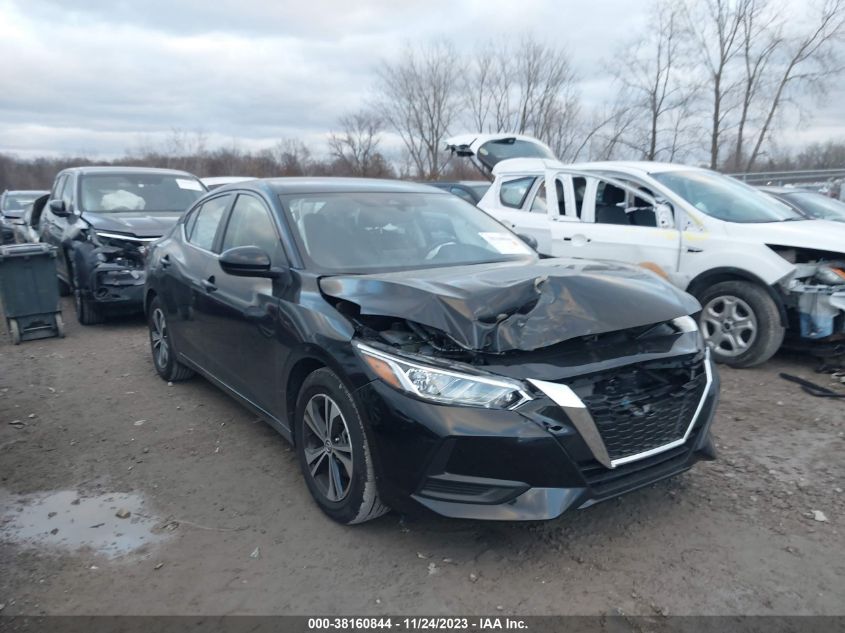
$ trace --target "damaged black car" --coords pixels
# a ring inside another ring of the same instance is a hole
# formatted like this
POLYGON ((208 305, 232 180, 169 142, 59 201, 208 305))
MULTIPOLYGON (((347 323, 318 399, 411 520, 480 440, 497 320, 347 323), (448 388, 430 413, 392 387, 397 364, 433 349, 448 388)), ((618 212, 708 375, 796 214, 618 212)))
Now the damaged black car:
POLYGON ((503 520, 550 519, 685 471, 696 461, 715 457, 710 430, 718 395, 718 378, 692 314, 701 309, 695 299, 642 268, 580 259, 542 259, 512 232, 473 205, 432 187, 400 182, 348 179, 262 179, 220 188, 200 199, 148 254, 145 299, 154 365, 164 381, 179 381, 199 373, 257 413, 295 445, 303 476, 317 504, 330 517, 346 525, 372 519, 393 508, 404 512, 424 508, 449 517, 503 520))
POLYGON ((74 294, 77 319, 84 325, 100 323, 110 314, 141 311, 143 305, 144 263, 147 247, 173 226, 184 211, 207 190, 194 175, 174 170, 125 167, 78 167, 64 170, 57 175, 39 221, 39 240, 57 247, 57 272, 60 291, 63 295, 74 294))

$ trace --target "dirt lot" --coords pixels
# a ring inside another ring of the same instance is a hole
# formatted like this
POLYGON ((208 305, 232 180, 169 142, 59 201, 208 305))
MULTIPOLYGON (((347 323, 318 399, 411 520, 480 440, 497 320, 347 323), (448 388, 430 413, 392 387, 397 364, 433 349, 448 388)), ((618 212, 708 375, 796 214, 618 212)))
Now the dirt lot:
POLYGON ((65 304, 69 337, 11 346, 6 337, 0 345, 0 580, 2 614, 356 614, 399 613, 630 614, 845 614, 845 504, 843 466, 845 401, 814 398, 777 376, 782 370, 832 385, 809 358, 779 356, 762 369, 722 372, 722 401, 714 429, 721 457, 677 478, 547 523, 499 524, 389 515, 366 525, 346 529, 327 520, 310 500, 292 452, 282 437, 202 379, 169 386, 154 375, 143 322, 137 318, 84 329, 72 321, 72 306, 65 304), (133 513, 125 520, 114 517, 121 508, 133 513))

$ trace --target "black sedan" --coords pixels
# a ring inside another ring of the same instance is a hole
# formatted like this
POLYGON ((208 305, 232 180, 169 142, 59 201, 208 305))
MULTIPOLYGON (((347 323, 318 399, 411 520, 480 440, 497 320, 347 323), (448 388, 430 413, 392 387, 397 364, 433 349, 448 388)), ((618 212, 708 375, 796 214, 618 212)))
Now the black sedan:
POLYGON ((343 179, 275 179, 226 186, 203 196, 148 253, 145 297, 154 365, 164 381, 184 380, 198 372, 258 414, 295 445, 304 478, 320 509, 346 525, 376 518, 391 507, 405 511, 422 507, 450 517, 510 520, 549 519, 684 471, 697 460, 715 456, 709 430, 717 399, 717 377, 691 313, 701 309, 694 299, 641 268, 579 259, 541 259, 520 238, 474 206, 429 186, 391 181, 343 179))
POLYGON ((446 191, 463 199, 475 205, 479 204, 478 203, 488 190, 491 184, 489 181, 438 181, 434 182, 425 183, 446 191))
POLYGON ((845 222, 845 203, 820 193, 793 187, 784 187, 764 186, 759 188, 771 196, 785 203, 807 218, 845 222))

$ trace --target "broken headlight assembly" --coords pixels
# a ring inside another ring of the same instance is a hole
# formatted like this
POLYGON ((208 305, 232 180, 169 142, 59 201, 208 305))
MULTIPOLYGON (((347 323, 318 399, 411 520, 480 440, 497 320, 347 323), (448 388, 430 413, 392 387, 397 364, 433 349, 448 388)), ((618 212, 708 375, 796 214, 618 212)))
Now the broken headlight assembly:
POLYGON ((840 285, 845 285, 845 270, 841 262, 832 262, 830 263, 822 263, 817 268, 814 276, 816 280, 824 284, 835 286, 840 285))
POLYGON ((493 409, 511 409, 531 399, 520 382, 513 380, 476 375, 446 369, 396 356, 361 343, 356 342, 355 347, 363 361, 380 379, 392 387, 421 399, 440 404, 479 407, 493 409))
POLYGON ((99 249, 98 258, 101 262, 112 262, 128 267, 143 267, 144 261, 148 248, 147 244, 156 238, 137 238, 133 236, 94 230, 88 230, 86 239, 99 249))

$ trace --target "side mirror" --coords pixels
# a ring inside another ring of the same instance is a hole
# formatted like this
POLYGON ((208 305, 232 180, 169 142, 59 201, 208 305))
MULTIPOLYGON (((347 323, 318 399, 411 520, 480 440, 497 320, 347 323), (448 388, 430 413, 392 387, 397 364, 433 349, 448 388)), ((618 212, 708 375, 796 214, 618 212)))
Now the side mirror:
POLYGON ((526 234, 516 234, 523 242, 536 251, 538 247, 538 243, 537 239, 533 236, 526 234))
POLYGON ((261 248, 254 246, 244 246, 228 249, 220 255, 219 262, 223 271, 233 276, 275 278, 283 276, 284 271, 272 268, 272 263, 269 255, 261 248))
POLYGON ((658 228, 674 228, 675 224, 674 219, 674 210, 671 204, 665 201, 663 202, 658 202, 655 207, 656 222, 658 228))
POLYGON ((50 209, 53 214, 59 217, 66 217, 70 215, 63 200, 51 200, 49 204, 50 209))

